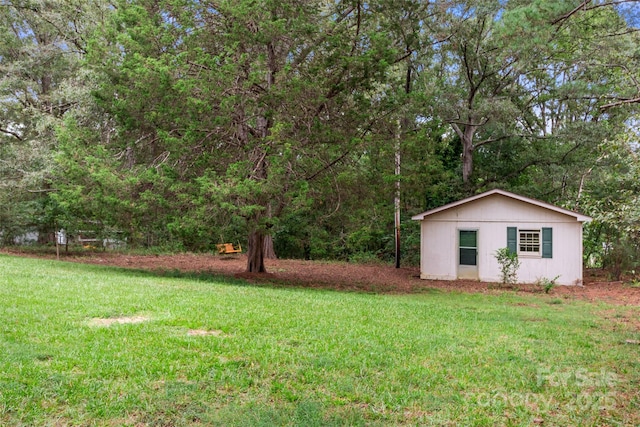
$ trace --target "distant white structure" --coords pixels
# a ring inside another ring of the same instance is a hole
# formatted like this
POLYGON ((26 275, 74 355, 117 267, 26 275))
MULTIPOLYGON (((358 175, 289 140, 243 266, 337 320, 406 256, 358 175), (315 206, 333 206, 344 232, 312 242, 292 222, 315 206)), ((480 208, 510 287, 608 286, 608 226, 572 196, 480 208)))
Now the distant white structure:
POLYGON ((62 229, 57 232, 56 233, 56 241, 58 245, 65 245, 68 243, 67 236, 67 235, 64 229, 62 229))
POLYGON ((546 203, 502 190, 493 190, 424 212, 411 219, 421 221, 421 278, 443 280, 470 279, 488 282, 501 282, 501 272, 495 254, 498 249, 508 247, 518 254, 521 265, 517 273, 519 283, 534 283, 542 279, 553 279, 557 277, 556 283, 564 285, 581 285, 583 278, 583 264, 582 227, 584 222, 591 221, 590 217, 546 203))
MULTIPOLYGON (((127 239, 114 237, 102 238, 98 238, 95 232, 89 231, 79 231, 77 235, 70 237, 64 229, 61 229, 49 235, 48 241, 52 243, 54 242, 61 246, 75 243, 87 247, 103 247, 107 249, 121 249, 126 247, 127 243, 127 239)), ((40 241, 40 233, 37 231, 29 231, 13 238, 14 245, 24 245, 35 244, 40 241)), ((0 237, 2 237, 2 231, 0 231, 0 237)))
POLYGON ((14 244, 19 245, 24 245, 37 243, 39 238, 39 233, 36 231, 30 231, 18 236, 14 237, 14 244))

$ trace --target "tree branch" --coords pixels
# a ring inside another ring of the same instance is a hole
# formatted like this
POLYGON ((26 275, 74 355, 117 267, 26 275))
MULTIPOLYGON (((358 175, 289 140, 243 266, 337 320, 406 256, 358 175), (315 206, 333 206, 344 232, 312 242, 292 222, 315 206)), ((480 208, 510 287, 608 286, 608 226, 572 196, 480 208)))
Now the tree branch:
POLYGON ((318 176, 338 163, 348 156, 352 151, 353 150, 349 149, 339 156, 330 162, 326 164, 321 168, 312 174, 306 177, 305 176, 305 181, 312 181, 318 176))
MULTIPOLYGON (((489 138, 487 139, 476 143, 474 144, 473 145, 474 150, 479 147, 484 145, 506 139, 511 136, 506 135, 502 135, 504 136, 489 138)), ((510 135, 513 136, 515 135, 510 135)))
POLYGON ((583 0, 577 7, 561 16, 551 22, 552 26, 561 23, 561 24, 582 10, 585 11, 593 10, 598 8, 619 5, 619 4, 628 3, 638 2, 638 0, 624 0, 599 3, 589 6, 588 5, 592 0, 583 0))
POLYGON ((32 193, 43 193, 56 192, 59 190, 55 189, 40 189, 36 190, 27 190, 27 192, 32 193))
POLYGON ((640 103, 640 97, 636 97, 638 98, 627 99, 607 104, 604 105, 599 108, 602 110, 607 110, 607 109, 627 104, 640 103))
POLYGON ((489 119, 485 117, 480 120, 480 123, 476 123, 466 122, 459 120, 447 120, 448 123, 453 126, 455 125, 472 126, 481 127, 485 125, 488 121, 489 119))
POLYGON ((450 124, 454 130, 461 140, 463 139, 463 133, 459 126, 458 126, 457 122, 450 122, 450 124))
POLYGON ((12 131, 0 128, 0 132, 10 135, 21 141, 23 140, 21 136, 18 134, 12 131))

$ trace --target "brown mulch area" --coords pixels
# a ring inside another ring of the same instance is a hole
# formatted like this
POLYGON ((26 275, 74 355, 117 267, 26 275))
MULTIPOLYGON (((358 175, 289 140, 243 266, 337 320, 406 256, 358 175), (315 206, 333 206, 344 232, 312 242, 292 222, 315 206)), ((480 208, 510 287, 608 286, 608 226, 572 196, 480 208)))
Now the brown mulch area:
MULTIPOLYGON (((131 255, 108 252, 87 252, 79 254, 62 254, 60 260, 146 270, 192 272, 232 276, 245 279, 253 283, 267 283, 279 286, 290 286, 337 290, 400 294, 426 292, 432 289, 476 293, 499 293, 507 291, 518 293, 544 293, 539 285, 518 285, 514 287, 474 281, 450 281, 420 280, 418 267, 405 267, 398 269, 388 265, 363 265, 346 263, 296 260, 265 260, 268 274, 250 274, 244 273, 246 266, 246 255, 218 255, 196 254, 164 255, 131 255)), ((585 286, 555 286, 549 294, 555 298, 574 298, 623 305, 640 306, 640 288, 630 286, 622 282, 611 282, 606 280, 606 273, 598 270, 587 270, 585 274, 585 286)), ((47 253, 32 253, 11 251, 15 254, 55 259, 55 254, 47 253)))

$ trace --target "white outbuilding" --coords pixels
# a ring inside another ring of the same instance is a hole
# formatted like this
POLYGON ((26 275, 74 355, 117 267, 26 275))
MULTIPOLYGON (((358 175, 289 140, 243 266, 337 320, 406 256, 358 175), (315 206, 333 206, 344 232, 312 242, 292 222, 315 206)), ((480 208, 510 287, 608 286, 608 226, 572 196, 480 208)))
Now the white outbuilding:
POLYGON ((413 220, 421 221, 421 278, 441 280, 471 279, 487 282, 501 282, 501 268, 495 256, 497 250, 506 247, 517 253, 521 264, 517 272, 517 282, 522 283, 535 283, 544 279, 551 280, 557 278, 555 283, 565 285, 582 285, 583 273, 583 223, 590 221, 590 217, 543 202, 505 191, 496 189, 433 209, 412 217, 413 220))

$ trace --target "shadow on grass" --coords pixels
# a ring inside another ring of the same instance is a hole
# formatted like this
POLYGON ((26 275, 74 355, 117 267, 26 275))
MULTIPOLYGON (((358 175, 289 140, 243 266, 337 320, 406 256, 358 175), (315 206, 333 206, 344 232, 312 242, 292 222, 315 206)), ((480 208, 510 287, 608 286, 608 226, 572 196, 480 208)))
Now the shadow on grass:
POLYGON ((68 253, 61 253, 58 261, 52 256, 51 247, 35 246, 27 250, 12 248, 0 248, 0 255, 14 256, 58 262, 64 263, 89 270, 93 270, 108 271, 122 276, 139 277, 156 277, 182 279, 190 280, 209 283, 217 283, 241 286, 247 286, 251 284, 243 278, 238 278, 221 272, 211 271, 187 271, 178 269, 156 268, 140 268, 124 267, 109 265, 104 265, 82 261, 80 262, 76 259, 85 257, 89 260, 101 252, 85 250, 80 250, 68 253))
POLYGON ((236 273, 232 274, 216 271, 188 271, 176 269, 155 268, 151 269, 123 267, 71 262, 69 264, 81 265, 89 270, 108 271, 112 274, 123 276, 143 278, 165 278, 196 281, 203 283, 221 284, 233 286, 252 287, 266 287, 276 289, 301 290, 308 290, 370 294, 405 294, 409 293, 434 294, 441 293, 439 289, 428 287, 418 287, 410 292, 398 289, 393 286, 386 286, 374 283, 355 281, 350 283, 317 281, 309 282, 302 280, 294 280, 282 278, 272 273, 236 273))
MULTIPOLYGON (((231 272, 216 270, 188 270, 178 267, 174 268, 147 266, 148 267, 121 266, 91 262, 91 258, 98 253, 86 251, 81 257, 76 254, 62 255, 58 261, 82 265, 89 269, 98 269, 129 277, 157 277, 190 280, 205 283, 215 283, 239 286, 265 287, 279 289, 290 289, 328 291, 335 292, 369 294, 377 295, 438 294, 444 291, 427 283, 417 283, 410 286, 394 283, 378 283, 360 278, 331 280, 326 278, 317 278, 311 277, 299 278, 283 277, 277 273, 261 273, 231 272)), ((50 253, 43 252, 36 255, 33 251, 5 250, 0 251, 8 255, 29 257, 39 259, 55 260, 50 253)), ((233 256, 220 259, 235 259, 233 256)))
POLYGON ((146 278, 165 278, 189 280, 193 281, 209 283, 223 284, 239 286, 248 286, 252 285, 248 281, 218 272, 208 271, 184 271, 176 269, 146 269, 106 266, 94 266, 122 275, 146 278))

